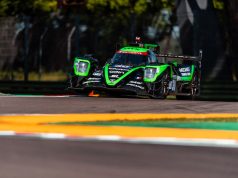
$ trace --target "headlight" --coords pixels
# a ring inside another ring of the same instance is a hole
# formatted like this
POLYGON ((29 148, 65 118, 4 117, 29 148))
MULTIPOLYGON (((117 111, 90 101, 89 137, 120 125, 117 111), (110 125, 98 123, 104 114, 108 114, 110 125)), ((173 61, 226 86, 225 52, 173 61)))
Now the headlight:
POLYGON ((87 76, 89 72, 90 68, 90 62, 87 60, 80 59, 76 59, 74 62, 74 71, 75 75, 80 76, 87 76))
POLYGON ((88 63, 84 62, 83 62, 79 61, 81 62, 76 63, 76 66, 77 72, 82 73, 86 73, 88 69, 88 63))
POLYGON ((149 79, 153 79, 154 78, 156 73, 157 73, 157 68, 146 68, 144 72, 144 78, 149 79))

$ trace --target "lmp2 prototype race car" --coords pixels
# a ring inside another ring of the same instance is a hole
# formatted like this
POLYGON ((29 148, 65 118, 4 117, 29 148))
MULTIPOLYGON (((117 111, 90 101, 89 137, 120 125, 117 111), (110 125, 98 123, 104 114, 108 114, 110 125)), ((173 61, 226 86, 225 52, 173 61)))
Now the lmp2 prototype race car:
POLYGON ((145 96, 155 98, 165 99, 167 95, 176 95, 176 99, 193 99, 200 94, 200 89, 201 64, 202 54, 201 50, 199 56, 180 56, 168 54, 160 54, 159 45, 155 44, 143 44, 137 39, 136 43, 128 45, 116 51, 116 52, 112 58, 106 62, 104 66, 100 68, 97 60, 90 56, 80 57, 76 57, 74 60, 73 69, 73 73, 70 78, 70 89, 88 92, 93 91, 110 94, 145 96))

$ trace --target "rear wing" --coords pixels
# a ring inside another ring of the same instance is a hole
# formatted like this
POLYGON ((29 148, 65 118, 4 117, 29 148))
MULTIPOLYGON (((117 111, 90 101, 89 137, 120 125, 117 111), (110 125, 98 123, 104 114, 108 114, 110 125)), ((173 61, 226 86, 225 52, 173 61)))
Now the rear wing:
POLYGON ((178 60, 187 61, 201 62, 202 58, 202 50, 199 51, 199 56, 186 56, 180 55, 164 54, 158 54, 155 56, 160 57, 164 57, 165 59, 168 58, 174 58, 178 60))
POLYGON ((166 58, 165 59, 166 63, 167 62, 167 58, 174 59, 182 61, 190 61, 196 63, 199 69, 201 69, 201 65, 202 57, 203 53, 202 50, 199 50, 199 55, 197 56, 186 56, 180 55, 164 54, 158 54, 155 56, 160 57, 166 58))

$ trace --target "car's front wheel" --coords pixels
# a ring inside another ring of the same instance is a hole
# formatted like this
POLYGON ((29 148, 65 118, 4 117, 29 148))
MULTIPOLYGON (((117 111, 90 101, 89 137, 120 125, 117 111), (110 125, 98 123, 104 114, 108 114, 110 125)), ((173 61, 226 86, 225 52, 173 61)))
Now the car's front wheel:
POLYGON ((168 87, 170 78, 169 73, 169 72, 167 69, 163 74, 161 78, 159 79, 158 83, 154 89, 153 93, 152 98, 165 99, 166 99, 167 96, 169 92, 168 87))

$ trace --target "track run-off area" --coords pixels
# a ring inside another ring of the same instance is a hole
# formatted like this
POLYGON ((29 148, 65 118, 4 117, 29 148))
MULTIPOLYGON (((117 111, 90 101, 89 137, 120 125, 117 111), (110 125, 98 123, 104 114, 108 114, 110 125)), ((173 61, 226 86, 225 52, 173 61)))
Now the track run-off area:
POLYGON ((217 178, 221 177, 235 178, 238 174, 237 168, 238 160, 238 102, 202 101, 179 101, 171 99, 163 100, 132 98, 93 97, 73 96, 31 96, 3 95, 0 99, 0 177, 8 178, 17 177, 58 177, 82 177, 86 178, 97 177, 107 178, 112 177, 140 177, 200 177, 217 178))
POLYGON ((138 142, 157 143, 166 142, 166 137, 168 143, 194 143, 198 143, 211 145, 213 142, 215 146, 222 143, 226 146, 238 146, 238 113, 236 113, 238 107, 238 103, 234 102, 187 101, 142 99, 134 98, 113 98, 91 97, 67 96, 15 96, 4 96, 0 97, 1 101, 0 108, 0 135, 36 136, 43 135, 44 138, 58 139, 77 138, 108 140, 114 141, 129 140, 134 140, 138 142))

